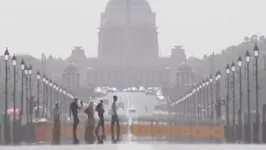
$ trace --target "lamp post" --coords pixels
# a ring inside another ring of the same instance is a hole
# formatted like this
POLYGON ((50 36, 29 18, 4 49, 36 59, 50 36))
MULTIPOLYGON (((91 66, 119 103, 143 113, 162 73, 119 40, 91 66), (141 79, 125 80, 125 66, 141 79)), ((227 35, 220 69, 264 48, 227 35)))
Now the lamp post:
POLYGON ((62 108, 63 116, 64 118, 64 114, 68 111, 65 110, 67 110, 66 99, 66 92, 64 88, 63 93, 62 104, 62 108))
POLYGON ((215 73, 217 74, 215 76, 216 84, 216 89, 215 87, 216 95, 216 103, 215 107, 216 111, 216 120, 220 120, 221 118, 222 113, 221 108, 222 107, 220 95, 220 84, 221 72, 219 71, 215 73))
POLYGON ((54 104, 57 100, 56 95, 57 94, 56 91, 57 93, 56 88, 57 86, 55 82, 53 82, 53 99, 54 103, 53 101, 54 104))
POLYGON ((42 82, 43 86, 43 93, 42 104, 43 102, 42 106, 43 108, 42 113, 42 117, 45 117, 46 101, 46 96, 45 98, 46 93, 45 95, 46 89, 46 78, 44 74, 43 76, 43 81, 42 79, 43 83, 42 82))
POLYGON ((20 128, 22 125, 22 117, 24 113, 24 75, 25 63, 23 59, 22 58, 20 66, 21 68, 21 106, 20 111, 19 118, 20 128))
POLYGON ((52 80, 51 79, 49 84, 50 86, 50 117, 52 118, 53 117, 52 115, 53 113, 52 114, 53 108, 53 95, 54 93, 53 86, 55 86, 55 83, 54 85, 52 80))
POLYGON ((37 116, 35 117, 39 118, 39 114, 40 104, 39 96, 40 98, 40 82, 41 76, 39 71, 37 71, 37 116))
POLYGON ((250 58, 250 54, 247 50, 245 57, 246 57, 247 71, 246 69, 247 73, 247 118, 248 122, 247 127, 247 134, 246 139, 247 137, 247 142, 250 143, 251 141, 251 125, 250 110, 250 85, 249 80, 250 76, 249 78, 250 73, 249 70, 250 58))
POLYGON ((33 104, 32 89, 32 67, 30 64, 28 69, 29 75, 29 89, 30 93, 29 106, 29 111, 30 119, 30 123, 32 123, 33 108, 33 104))
POLYGON ((205 83, 206 85, 206 108, 207 120, 211 119, 210 118, 210 114, 208 113, 210 113, 209 109, 210 111, 209 106, 209 79, 206 79, 205 83))
POLYGON ((211 105, 211 114, 210 118, 212 123, 213 123, 214 112, 213 111, 214 104, 213 95, 213 79, 212 74, 209 79, 210 84, 210 88, 211 92, 210 90, 211 105))
POLYGON ((232 76, 232 88, 233 86, 232 93, 232 97, 233 107, 232 105, 233 109, 232 113, 233 117, 233 120, 232 125, 233 123, 232 128, 232 142, 235 142, 235 137, 236 133, 235 128, 235 63, 233 62, 231 66, 232 76))
POLYGON ((242 95, 243 97, 242 88, 242 59, 239 55, 238 59, 239 75, 239 112, 238 116, 239 126, 239 133, 240 141, 242 141, 242 95))
MULTIPOLYGON (((226 131, 227 135, 228 136, 230 132, 229 131, 230 126, 229 117, 229 96, 230 92, 229 94, 230 88, 229 78, 230 76, 230 68, 228 64, 226 67, 227 80, 226 84, 227 82, 227 89, 226 104, 226 131)), ((229 142, 229 138, 227 137, 227 142, 229 142)))
POLYGON ((62 93, 63 91, 61 87, 59 87, 59 96, 58 101, 61 108, 62 108, 62 101, 63 97, 62 93))
POLYGON ((203 96, 203 106, 204 110, 203 108, 204 114, 204 120, 206 120, 206 107, 207 109, 206 104, 206 90, 205 86, 206 86, 204 79, 202 82, 203 96))
POLYGON ((45 93, 46 97, 45 95, 46 99, 46 111, 45 118, 48 118, 48 112, 49 108, 48 99, 49 99, 48 94, 48 90, 49 86, 48 88, 49 84, 48 86, 49 82, 49 80, 46 76, 45 85, 45 90, 46 88, 45 93))
POLYGON ((8 107, 8 68, 9 52, 7 47, 4 53, 5 67, 5 107, 4 122, 4 135, 5 143, 7 146, 10 142, 9 134, 8 121, 7 111, 8 107))
POLYGON ((200 116, 200 111, 199 107, 200 101, 199 103, 200 99, 200 90, 199 85, 198 83, 196 89, 197 97, 196 102, 197 100, 196 104, 197 114, 197 121, 201 119, 199 118, 200 116))
POLYGON ((258 77, 258 64, 259 50, 256 44, 253 50, 255 59, 255 77, 256 83, 255 87, 256 91, 256 125, 255 130, 256 134, 255 139, 254 139, 256 143, 259 143, 259 130, 260 124, 259 126, 260 121, 259 112, 259 99, 258 95, 259 97, 258 93, 259 95, 258 91, 259 93, 258 77))
POLYGON ((196 108, 197 104, 196 99, 196 87, 193 87, 192 94, 192 100, 193 108, 192 106, 193 114, 193 119, 196 120, 196 116, 197 110, 196 112, 197 109, 196 108))
POLYGON ((199 107, 198 105, 200 114, 200 120, 204 119, 203 118, 202 111, 202 90, 203 92, 202 85, 202 81, 199 85, 199 107))
POLYGON ((26 76, 26 122, 28 125, 29 117, 29 107, 28 109, 29 104, 28 101, 29 103, 28 96, 28 68, 29 67, 25 66, 24 72, 26 76))
POLYGON ((14 83, 13 96, 13 143, 15 146, 16 142, 16 75, 17 71, 16 70, 17 60, 15 55, 13 55, 12 59, 13 71, 14 75, 12 76, 14 77, 13 80, 14 80, 13 83, 14 81, 13 85, 14 83))

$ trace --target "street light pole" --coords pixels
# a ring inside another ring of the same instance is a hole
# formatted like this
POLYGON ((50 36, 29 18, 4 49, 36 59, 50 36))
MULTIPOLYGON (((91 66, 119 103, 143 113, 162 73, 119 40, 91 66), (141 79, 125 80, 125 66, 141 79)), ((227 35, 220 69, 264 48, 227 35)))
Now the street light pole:
POLYGON ((8 68, 9 52, 7 47, 4 54, 5 64, 5 107, 4 122, 4 135, 5 143, 7 146, 10 142, 9 134, 8 121, 7 111, 8 107, 8 68))
POLYGON ((256 92, 256 126, 255 130, 256 134, 255 139, 254 139, 256 143, 259 143, 259 130, 260 126, 259 123, 260 125, 259 109, 259 97, 258 93, 259 95, 258 91, 259 93, 258 77, 258 64, 259 50, 256 44, 253 50, 255 59, 255 74, 256 86, 255 84, 256 88, 255 86, 256 92))
POLYGON ((39 117, 40 109, 40 99, 39 101, 40 93, 40 80, 41 76, 39 71, 37 71, 37 116, 35 117, 39 118, 40 116, 39 117))
POLYGON ((211 104, 211 115, 210 117, 212 124, 213 122, 214 113, 213 109, 214 105, 213 92, 213 78, 211 74, 209 81, 210 81, 210 88, 211 92, 210 90, 211 104))
POLYGON ((227 82, 226 81, 227 85, 227 89, 226 104, 226 128, 227 138, 227 142, 230 142, 228 136, 230 134, 229 130, 230 126, 229 117, 229 101, 230 87, 229 76, 230 78, 230 68, 228 64, 226 67, 227 80, 226 78, 227 82))
POLYGON ((238 118, 239 124, 239 129, 240 127, 239 132, 240 130, 239 134, 240 140, 241 142, 243 138, 242 135, 242 95, 243 97, 242 88, 242 59, 239 55, 238 61, 239 71, 239 113, 238 117, 240 118, 238 118))
POLYGON ((248 122, 247 129, 247 142, 250 143, 251 141, 251 125, 250 110, 250 85, 249 80, 250 76, 249 78, 250 73, 249 69, 250 59, 250 54, 247 50, 246 54, 245 58, 246 56, 247 70, 247 118, 248 122))
POLYGON ((33 104, 32 89, 32 67, 30 64, 28 70, 29 68, 28 72, 29 70, 29 87, 30 93, 29 108, 30 122, 31 124, 32 122, 33 108, 33 104))
POLYGON ((42 113, 42 117, 45 117, 46 101, 46 96, 45 98, 46 93, 45 95, 46 91, 46 78, 44 74, 43 75, 43 83, 42 81, 43 87, 43 96, 42 101, 43 105, 42 103, 43 107, 42 105, 43 108, 42 113))
POLYGON ((46 110, 45 114, 45 118, 48 118, 49 105, 48 102, 49 97, 48 96, 49 83, 49 79, 46 77, 45 84, 45 106, 46 110))
POLYGON ((206 106, 206 91, 205 82, 203 79, 202 83, 203 91, 203 101, 204 115, 204 120, 206 120, 206 109, 207 111, 206 106))
POLYGON ((199 107, 198 105, 200 116, 200 120, 204 119, 203 118, 202 109, 202 104, 203 106, 202 101, 202 93, 203 89, 202 86, 202 82, 200 82, 199 87, 199 107))
POLYGON ((26 65, 24 70, 26 77, 26 122, 28 125, 29 121, 29 106, 28 91, 28 68, 26 65))
POLYGON ((15 146, 16 142, 16 81, 17 83, 16 78, 16 72, 17 74, 16 68, 17 60, 15 55, 13 55, 12 59, 13 71, 14 75, 12 76, 14 77, 13 80, 14 80, 13 83, 14 81, 13 85, 14 83, 13 96, 13 143, 15 146))
POLYGON ((220 120, 221 118, 222 112, 221 107, 222 107, 220 95, 220 82, 221 74, 219 70, 218 73, 217 71, 215 76, 216 84, 216 90, 215 88, 216 94, 216 107, 215 105, 216 113, 216 120, 220 120))
POLYGON ((232 87, 233 85, 232 93, 232 97, 233 107, 232 105, 233 109, 232 114, 233 115, 232 130, 233 130, 232 133, 232 142, 235 142, 235 137, 236 133, 235 128, 236 130, 235 125, 235 63, 233 62, 231 66, 232 76, 232 87))
POLYGON ((21 106, 20 111, 19 118, 20 128, 22 125, 22 117, 24 113, 24 75, 25 63, 23 59, 22 58, 20 66, 21 68, 21 106))
POLYGON ((206 85, 206 108, 207 120, 211 119, 210 118, 210 113, 209 109, 210 111, 209 106, 209 79, 206 79, 205 83, 206 85))
POLYGON ((52 80, 50 80, 50 115, 51 119, 52 117, 53 112, 52 114, 53 106, 53 95, 54 93, 53 86, 55 86, 55 83, 54 85, 52 80))

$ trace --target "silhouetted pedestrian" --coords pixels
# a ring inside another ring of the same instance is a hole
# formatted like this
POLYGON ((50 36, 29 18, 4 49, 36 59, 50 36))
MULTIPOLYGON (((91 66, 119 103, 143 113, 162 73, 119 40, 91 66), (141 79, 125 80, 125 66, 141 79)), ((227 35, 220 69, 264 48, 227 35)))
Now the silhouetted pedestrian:
POLYGON ((113 101, 111 111, 111 116, 112 114, 111 119, 111 137, 113 142, 116 142, 120 140, 119 138, 120 136, 120 128, 119 119, 117 113, 117 109, 115 108, 117 108, 116 104, 117 100, 117 96, 113 96, 113 101), (114 133, 114 125, 116 124, 117 130, 116 129, 117 133, 116 131, 117 136, 115 140, 114 133))
POLYGON ((74 98, 74 100, 70 105, 70 109, 69 116, 71 119, 71 112, 73 116, 73 122, 74 120, 73 125, 73 143, 76 144, 80 141, 78 140, 77 137, 76 133, 79 122, 78 113, 78 109, 81 109, 83 105, 83 103, 81 100, 81 105, 79 108, 78 103, 78 99, 76 98, 74 98))
POLYGON ((95 133, 95 134, 97 138, 99 143, 103 143, 103 141, 105 138, 105 132, 104 121, 105 123, 104 118, 104 112, 105 112, 103 104, 103 100, 101 100, 99 104, 96 106, 95 111, 99 112, 98 113, 99 121, 96 128, 95 133), (98 133, 100 127, 102 127, 102 134, 100 137, 98 133))
POLYGON ((93 144, 95 140, 94 136, 94 132, 93 132, 95 127, 95 123, 94 114, 93 102, 92 101, 88 104, 90 105, 84 110, 84 112, 87 116, 87 121, 85 131, 85 135, 84 135, 86 143, 89 144, 93 144))
POLYGON ((56 103, 53 109, 53 121, 54 125, 53 132, 53 139, 52 144, 60 144, 60 138, 61 134, 60 129, 61 131, 60 124, 60 112, 59 105, 60 104, 56 103))

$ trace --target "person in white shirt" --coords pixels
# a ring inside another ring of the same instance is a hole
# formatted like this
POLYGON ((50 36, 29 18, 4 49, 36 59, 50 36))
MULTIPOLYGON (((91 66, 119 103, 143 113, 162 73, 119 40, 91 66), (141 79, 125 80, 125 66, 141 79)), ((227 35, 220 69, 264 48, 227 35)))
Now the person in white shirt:
POLYGON ((111 133, 112 141, 115 142, 119 141, 120 133, 120 128, 119 119, 117 113, 117 109, 116 104, 117 100, 117 96, 115 96, 117 95, 113 96, 113 101, 111 111, 111 133), (116 129, 117 133, 115 134, 117 134, 117 138, 115 140, 114 133, 114 126, 116 123, 117 131, 116 129))

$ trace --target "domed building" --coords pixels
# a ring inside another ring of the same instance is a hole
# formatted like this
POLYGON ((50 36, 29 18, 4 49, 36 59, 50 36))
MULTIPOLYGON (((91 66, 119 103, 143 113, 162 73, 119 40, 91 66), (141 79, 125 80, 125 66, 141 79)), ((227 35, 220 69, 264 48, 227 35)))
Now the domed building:
POLYGON ((67 88, 79 88, 80 86, 80 75, 78 67, 72 62, 70 63, 66 66, 62 75, 63 82, 63 86, 67 88))
POLYGON ((185 63, 183 63, 178 66, 176 74, 176 78, 177 84, 185 86, 192 86, 197 82, 196 77, 196 75, 192 68, 189 64, 185 63))
MULTIPOLYGON (((177 50, 174 50, 175 54, 168 57, 159 57, 158 34, 156 24, 156 14, 152 10, 147 0, 109 0, 103 13, 101 13, 100 25, 98 35, 98 56, 94 58, 87 58, 86 61, 77 63, 77 67, 81 73, 80 82, 80 87, 85 87, 89 85, 102 86, 111 86, 119 88, 137 86, 143 86, 147 87, 152 86, 160 86, 166 82, 171 82, 175 84, 176 69, 182 60, 179 60, 180 56, 184 56, 177 50)), ((84 51, 77 50, 77 48, 73 50, 71 55, 68 60, 80 61, 79 57, 83 58, 84 51)), ((174 48, 179 50, 181 46, 174 48)), ((78 48, 83 50, 82 48, 78 47, 78 48)))

